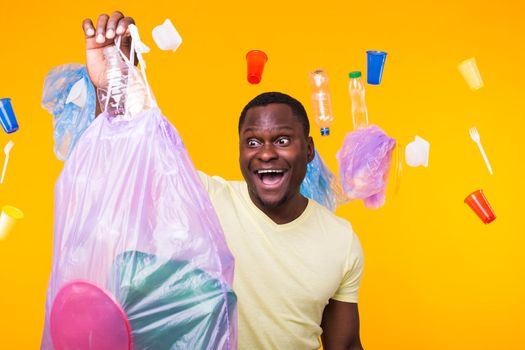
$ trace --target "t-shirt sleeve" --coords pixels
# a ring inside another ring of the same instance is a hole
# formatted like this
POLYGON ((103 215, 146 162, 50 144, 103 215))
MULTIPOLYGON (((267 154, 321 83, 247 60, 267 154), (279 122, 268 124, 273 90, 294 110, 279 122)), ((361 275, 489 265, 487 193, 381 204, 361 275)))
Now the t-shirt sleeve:
POLYGON ((198 174, 201 181, 205 189, 210 197, 214 197, 217 192, 218 192, 225 188, 227 184, 226 180, 225 180, 220 177, 214 176, 210 176, 201 171, 197 170, 198 174))
POLYGON ((197 170, 197 172, 202 183, 206 191, 209 193, 210 183, 210 177, 206 174, 203 172, 199 170, 197 170))
POLYGON ((332 298, 333 299, 338 301, 356 303, 358 302, 358 291, 364 267, 364 256, 358 237, 352 233, 353 237, 349 245, 348 253, 346 263, 343 279, 338 289, 332 298))

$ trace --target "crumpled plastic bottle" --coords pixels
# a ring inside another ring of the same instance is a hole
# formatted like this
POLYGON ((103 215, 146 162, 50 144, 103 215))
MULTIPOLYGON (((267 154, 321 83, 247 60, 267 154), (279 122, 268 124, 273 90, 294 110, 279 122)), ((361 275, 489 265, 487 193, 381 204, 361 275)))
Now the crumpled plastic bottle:
POLYGON ((143 110, 151 107, 145 83, 141 77, 139 71, 132 65, 128 62, 125 62, 117 46, 113 45, 109 45, 103 49, 103 53, 105 61, 105 68, 98 80, 98 95, 101 107, 101 111, 105 111, 110 118, 120 117, 120 119, 130 120, 143 110))

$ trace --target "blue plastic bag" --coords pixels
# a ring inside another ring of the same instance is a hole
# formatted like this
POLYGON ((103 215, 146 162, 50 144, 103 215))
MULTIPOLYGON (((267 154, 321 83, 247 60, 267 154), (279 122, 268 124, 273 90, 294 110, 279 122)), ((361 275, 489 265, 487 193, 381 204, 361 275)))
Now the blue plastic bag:
POLYGON ((64 161, 68 158, 80 137, 95 118, 96 108, 96 95, 95 90, 89 79, 86 68, 79 64, 67 64, 56 67, 48 73, 45 79, 42 101, 42 106, 54 116, 53 120, 54 130, 54 151, 57 158, 64 161))
POLYGON ((335 211, 338 204, 338 194, 337 188, 341 188, 338 185, 338 180, 330 170, 325 165, 317 150, 315 150, 315 157, 307 166, 307 172, 300 189, 301 194, 308 198, 315 200, 332 211, 335 211))

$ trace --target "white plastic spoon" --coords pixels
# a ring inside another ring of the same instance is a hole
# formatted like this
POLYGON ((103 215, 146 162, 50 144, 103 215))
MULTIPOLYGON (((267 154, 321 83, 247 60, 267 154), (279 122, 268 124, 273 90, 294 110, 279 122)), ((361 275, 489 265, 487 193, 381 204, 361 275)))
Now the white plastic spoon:
POLYGON ((5 156, 6 154, 5 159, 2 174, 0 181, 0 184, 3 184, 5 174, 9 158, 9 154, 14 145, 14 143, 13 141, 9 141, 4 148, 5 156))

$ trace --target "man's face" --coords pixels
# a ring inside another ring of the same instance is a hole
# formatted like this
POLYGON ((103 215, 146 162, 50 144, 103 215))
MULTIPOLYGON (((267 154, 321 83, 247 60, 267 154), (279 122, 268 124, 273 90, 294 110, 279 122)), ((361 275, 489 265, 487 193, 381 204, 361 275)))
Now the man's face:
POLYGON ((312 160, 314 156, 313 140, 305 134, 301 122, 293 113, 290 107, 285 104, 275 103, 264 106, 260 106, 249 109, 239 134, 240 142, 240 167, 248 186, 250 196, 257 206, 273 209, 292 202, 299 197, 300 186, 305 176, 308 162, 312 160))

